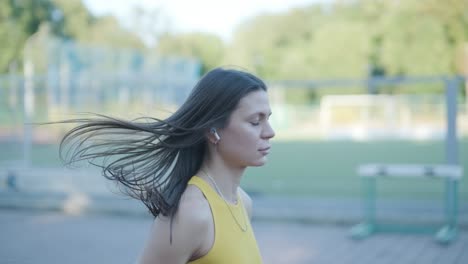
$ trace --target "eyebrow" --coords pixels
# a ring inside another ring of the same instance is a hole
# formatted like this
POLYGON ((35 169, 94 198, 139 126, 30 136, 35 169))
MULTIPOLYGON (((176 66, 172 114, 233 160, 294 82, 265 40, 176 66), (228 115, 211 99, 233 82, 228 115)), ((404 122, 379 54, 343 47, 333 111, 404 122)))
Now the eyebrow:
POLYGON ((259 112, 252 114, 248 117, 253 117, 259 115, 260 117, 271 116, 272 114, 272 112, 269 112, 268 114, 264 112, 259 112))

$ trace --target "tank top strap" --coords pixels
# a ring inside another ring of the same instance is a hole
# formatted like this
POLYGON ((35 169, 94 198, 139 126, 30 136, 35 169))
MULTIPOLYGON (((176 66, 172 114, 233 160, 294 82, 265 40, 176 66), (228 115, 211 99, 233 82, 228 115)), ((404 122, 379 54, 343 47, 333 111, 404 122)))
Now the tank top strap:
MULTIPOLYGON (((221 196, 217 193, 215 189, 212 188, 210 184, 203 179, 195 175, 189 180, 188 184, 197 186, 199 188, 210 203, 220 203, 224 204, 225 202, 221 196)), ((238 203, 234 205, 232 204, 228 204, 233 208, 239 207, 243 208, 243 203, 239 193, 238 191, 237 198, 238 203)))
POLYGON ((190 185, 194 185, 198 187, 209 201, 213 201, 217 200, 217 196, 218 196, 214 189, 204 180, 201 178, 197 176, 193 176, 189 181, 188 184, 190 185))

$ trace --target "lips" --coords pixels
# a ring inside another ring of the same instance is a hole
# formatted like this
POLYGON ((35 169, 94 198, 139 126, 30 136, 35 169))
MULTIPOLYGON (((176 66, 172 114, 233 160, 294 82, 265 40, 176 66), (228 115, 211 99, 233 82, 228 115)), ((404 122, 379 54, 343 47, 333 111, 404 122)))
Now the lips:
POLYGON ((267 147, 263 148, 260 149, 258 150, 262 152, 269 151, 271 147, 267 147))

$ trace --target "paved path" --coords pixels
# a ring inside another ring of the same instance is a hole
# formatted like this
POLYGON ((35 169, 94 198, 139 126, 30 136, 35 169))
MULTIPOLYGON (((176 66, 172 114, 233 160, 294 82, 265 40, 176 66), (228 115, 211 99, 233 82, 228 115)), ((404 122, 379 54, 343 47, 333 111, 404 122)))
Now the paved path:
MULTIPOLYGON (((254 204, 254 219, 260 220, 291 221, 306 223, 324 223, 355 224, 361 221, 363 217, 362 203, 361 199, 298 197, 276 196, 252 196, 254 204)), ((140 202, 120 195, 110 193, 104 194, 97 194, 77 192, 24 192, 0 191, 0 208, 41 209, 60 211, 82 211, 94 213, 123 214, 145 216, 147 211, 140 202)), ((377 219, 393 222, 425 224, 440 224, 444 222, 444 210, 442 201, 406 200, 381 200, 377 200, 377 219)), ((460 201, 459 207, 458 222, 462 228, 468 229, 468 202, 460 201)))
MULTIPOLYGON (((0 259, 2 264, 53 264, 104 263, 121 264, 132 263, 140 251, 151 223, 151 218, 132 215, 123 216, 97 215, 69 216, 54 212, 22 210, 4 210, 0 211, 0 259)), ((463 231, 456 242, 448 246, 442 246, 434 242, 430 235, 379 234, 362 241, 353 241, 346 236, 350 226, 300 224, 293 222, 276 222, 254 221, 254 228, 265 263, 278 264, 355 264, 385 264, 390 263, 407 264, 468 264, 468 231, 463 231)))

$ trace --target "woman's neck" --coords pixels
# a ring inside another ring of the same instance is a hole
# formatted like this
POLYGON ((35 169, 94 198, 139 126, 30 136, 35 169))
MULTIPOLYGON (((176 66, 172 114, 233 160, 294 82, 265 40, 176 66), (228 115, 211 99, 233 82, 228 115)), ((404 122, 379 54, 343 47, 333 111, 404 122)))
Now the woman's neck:
POLYGON ((221 192, 221 196, 229 203, 237 203, 237 191, 243 174, 246 168, 235 168, 227 166, 224 162, 205 161, 203 165, 200 170, 199 176, 203 178, 212 185, 217 192, 221 192))

